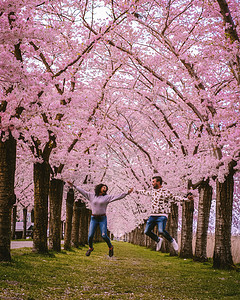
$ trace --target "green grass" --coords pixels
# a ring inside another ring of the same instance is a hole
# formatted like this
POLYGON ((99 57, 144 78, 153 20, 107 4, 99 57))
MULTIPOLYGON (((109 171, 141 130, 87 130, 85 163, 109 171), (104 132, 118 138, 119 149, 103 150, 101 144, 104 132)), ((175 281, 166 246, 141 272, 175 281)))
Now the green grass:
POLYGON ((111 259, 107 254, 108 247, 105 243, 94 244, 95 249, 89 258, 85 256, 87 246, 80 249, 47 255, 40 255, 34 254, 27 248, 12 250, 12 263, 0 263, 0 299, 41 299, 141 299, 240 299, 240 272, 213 270, 211 263, 199 263, 182 259, 141 247, 122 242, 114 242, 115 252, 111 259))

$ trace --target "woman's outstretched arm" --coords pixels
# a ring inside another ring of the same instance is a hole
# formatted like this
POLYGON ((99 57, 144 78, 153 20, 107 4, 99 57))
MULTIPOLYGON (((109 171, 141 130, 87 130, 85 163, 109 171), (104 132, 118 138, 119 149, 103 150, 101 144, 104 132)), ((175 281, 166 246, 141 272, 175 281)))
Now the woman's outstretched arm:
POLYGON ((86 199, 90 200, 90 196, 92 194, 79 187, 74 185, 72 182, 68 181, 66 182, 72 187, 76 188, 86 199))

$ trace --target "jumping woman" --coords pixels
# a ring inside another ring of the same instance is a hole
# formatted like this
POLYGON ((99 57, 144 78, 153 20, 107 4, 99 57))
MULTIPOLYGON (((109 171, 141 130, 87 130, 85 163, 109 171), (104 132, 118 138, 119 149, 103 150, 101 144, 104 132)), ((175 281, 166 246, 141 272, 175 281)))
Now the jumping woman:
POLYGON ((91 252, 94 250, 93 245, 93 238, 98 225, 99 225, 102 238, 104 239, 107 244, 109 248, 109 256, 112 257, 113 255, 113 247, 111 243, 110 239, 107 234, 107 221, 106 210, 109 203, 122 199, 128 195, 133 191, 132 187, 127 193, 123 193, 119 195, 108 195, 107 193, 108 189, 107 185, 103 184, 98 184, 95 188, 95 193, 91 193, 86 191, 81 188, 76 186, 71 182, 68 181, 68 184, 72 187, 76 188, 91 204, 92 213, 90 222, 88 238, 88 242, 89 248, 86 253, 86 256, 90 256, 91 252))

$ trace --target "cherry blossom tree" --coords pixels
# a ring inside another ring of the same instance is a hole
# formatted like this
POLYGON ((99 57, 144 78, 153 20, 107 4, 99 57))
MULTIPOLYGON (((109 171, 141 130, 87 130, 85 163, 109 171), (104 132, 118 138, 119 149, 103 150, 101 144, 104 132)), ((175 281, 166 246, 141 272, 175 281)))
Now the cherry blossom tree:
MULTIPOLYGON (((232 218, 234 177, 239 168, 239 109, 238 104, 239 82, 239 39, 236 25, 239 21, 239 7, 236 0, 210 2, 190 0, 174 1, 147 1, 143 0, 119 1, 75 1, 17 2, 8 0, 1 7, 1 55, 4 62, 0 67, 2 101, 0 102, 2 146, 5 152, 15 156, 17 138, 23 150, 20 155, 34 164, 34 198, 35 220, 34 249, 39 252, 47 252, 48 195, 50 183, 50 208, 59 201, 58 214, 54 215, 52 208, 50 220, 59 221, 61 217, 63 180, 70 179, 91 189, 100 178, 115 185, 114 189, 124 189, 133 183, 136 187, 147 188, 153 172, 160 172, 169 187, 184 193, 190 188, 199 188, 198 219, 198 236, 203 236, 196 248, 201 251, 196 256, 205 257, 206 238, 212 193, 216 183, 217 210, 216 219, 216 239, 214 267, 232 267, 230 238, 232 218), (58 199, 52 188, 55 183, 60 186, 58 199), (12 150, 5 149, 9 141, 12 150), (224 207, 225 215, 219 215, 224 207), (117 176, 118 185, 114 184, 117 176)), ((119 231, 129 230, 141 223, 146 215, 146 200, 132 197, 109 208, 110 228, 115 231, 113 215, 118 218, 119 231)), ((13 203, 15 163, 8 165, 5 159, 1 164, 2 182, 8 182, 1 186, 1 203, 6 204, 4 191, 8 191, 9 199, 6 212, 1 213, 8 221, 3 232, 7 233, 2 246, 8 254, 3 256, 9 259, 9 214, 13 203), (7 175, 5 166, 11 167, 11 175, 7 175)), ((59 224, 56 231, 56 246, 59 246, 59 224)))
POLYGON ((26 5, 25 1, 16 2, 12 1, 5 1, 1 3, 0 11, 1 25, 1 75, 1 88, 0 117, 1 140, 0 141, 2 151, 1 160, 1 188, 0 193, 1 197, 0 214, 1 215, 0 228, 1 243, 0 260, 10 260, 10 242, 11 220, 11 210, 12 206, 15 202, 14 185, 16 162, 16 140, 19 136, 18 128, 22 128, 22 124, 20 117, 25 107, 27 107, 33 98, 36 91, 34 81, 28 81, 28 77, 32 79, 32 74, 24 62, 23 52, 21 48, 27 44, 26 40, 26 36, 33 35, 32 11, 37 3, 33 2, 28 6, 28 19, 23 16, 22 11, 26 5))
MULTIPOLYGON (((139 44, 136 35, 132 37, 132 31, 125 31, 125 35, 116 32, 115 40, 111 40, 109 44, 127 54, 132 64, 137 67, 141 77, 141 87, 153 86, 152 81, 158 81, 157 90, 159 95, 160 89, 165 89, 165 97, 168 101, 168 106, 172 98, 177 108, 184 112, 185 117, 189 120, 189 135, 194 141, 185 138, 188 145, 188 153, 193 153, 188 158, 187 168, 191 167, 196 160, 205 158, 208 168, 211 161, 210 174, 197 172, 187 176, 192 180, 199 181, 199 178, 217 178, 217 186, 223 184, 223 189, 227 194, 222 195, 217 187, 217 198, 222 199, 216 202, 230 200, 225 218, 221 215, 220 219, 225 222, 224 228, 227 235, 227 250, 222 257, 222 262, 216 262, 215 267, 231 267, 232 263, 230 252, 230 238, 232 199, 233 189, 231 188, 227 191, 227 181, 234 183, 232 179, 239 156, 239 148, 229 142, 229 135, 235 138, 238 134, 238 110, 235 105, 238 88, 238 43, 231 43, 238 42, 234 22, 225 16, 230 16, 229 10, 221 6, 227 30, 223 29, 216 3, 212 5, 190 1, 182 1, 174 5, 170 5, 165 8, 162 1, 158 6, 145 8, 143 4, 141 14, 130 16, 131 22, 135 16, 135 22, 142 26, 140 31, 136 29, 135 33, 140 32, 144 42, 139 44), (165 18, 159 22, 155 17, 157 12, 162 14, 165 18), (225 41, 224 32, 231 36, 231 42, 225 41), (232 106, 225 104, 232 99, 232 106), (145 36, 142 30, 145 26, 146 32, 145 36), (206 68, 203 62, 207 62, 208 68, 206 68), (190 17, 195 12, 195 18, 190 17), (119 37, 123 39, 119 44, 119 37), (167 65, 169 72, 165 71, 167 65), (221 53, 221 61, 218 54, 221 53), (228 117, 231 110, 231 118, 228 117)), ((234 10, 235 18, 237 18, 235 2, 230 3, 234 10)), ((152 91, 151 96, 156 96, 157 92, 152 91)))

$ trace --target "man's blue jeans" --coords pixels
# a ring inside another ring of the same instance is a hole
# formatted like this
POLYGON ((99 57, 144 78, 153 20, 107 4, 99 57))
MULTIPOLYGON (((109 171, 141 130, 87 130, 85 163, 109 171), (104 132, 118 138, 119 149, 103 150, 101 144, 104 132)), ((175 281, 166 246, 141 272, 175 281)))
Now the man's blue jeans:
POLYGON ((112 246, 111 242, 108 236, 107 235, 107 217, 105 216, 91 216, 90 225, 89 227, 88 242, 90 248, 93 248, 93 241, 94 235, 96 231, 98 225, 99 225, 102 238, 103 238, 108 245, 109 248, 113 247, 112 246))
POLYGON ((173 239, 170 235, 165 229, 167 221, 167 217, 165 216, 150 216, 146 224, 145 232, 144 233, 152 239, 157 242, 159 241, 159 237, 152 231, 157 224, 158 228, 158 233, 168 240, 170 242, 174 241, 173 240, 173 239))

